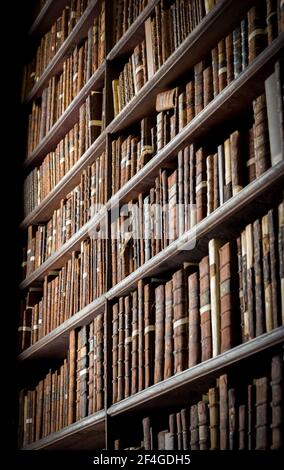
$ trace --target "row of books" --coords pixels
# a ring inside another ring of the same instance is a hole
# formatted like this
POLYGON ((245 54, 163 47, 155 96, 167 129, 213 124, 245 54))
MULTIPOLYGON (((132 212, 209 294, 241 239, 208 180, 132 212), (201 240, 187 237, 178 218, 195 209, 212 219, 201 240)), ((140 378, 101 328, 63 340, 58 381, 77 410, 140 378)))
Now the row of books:
POLYGON ((28 276, 53 254, 57 251, 82 227, 94 216, 102 205, 105 204, 107 196, 106 191, 106 177, 104 173, 106 167, 105 152, 99 158, 82 173, 80 184, 73 189, 65 198, 61 200, 60 208, 55 210, 51 218, 48 222, 35 226, 29 226, 28 231, 27 249, 25 258, 26 260, 26 275, 28 276))
POLYGON ((19 447, 25 446, 65 427, 103 408, 104 400, 104 359, 103 336, 103 315, 99 314, 89 325, 70 332, 68 357, 64 361, 60 368, 53 370, 49 370, 48 374, 32 389, 24 389, 20 392, 19 423, 19 447))
POLYGON ((283 202, 278 209, 269 211, 264 217, 245 227, 238 238, 229 242, 213 239, 209 241, 209 255, 202 258, 199 263, 190 263, 165 279, 152 279, 138 282, 138 288, 128 296, 119 298, 113 307, 113 403, 119 401, 151 385, 226 351, 239 344, 284 324, 283 257, 283 202))
POLYGON ((113 3, 113 44, 116 44, 140 14, 147 5, 149 0, 115 0, 111 3, 113 3))
POLYGON ((217 0, 192 0, 185 2, 182 0, 176 0, 172 2, 162 0, 156 5, 152 16, 146 20, 145 25, 146 50, 148 71, 149 78, 160 68, 167 59, 181 44, 218 2, 217 0))
POLYGON ((24 215, 26 216, 35 209, 62 179, 95 141, 101 133, 105 125, 103 111, 103 92, 93 91, 79 109, 79 121, 74 126, 57 145, 54 151, 48 153, 44 158, 40 165, 33 169, 26 178, 24 182, 24 215))
POLYGON ((136 422, 132 424, 132 433, 122 435, 114 441, 114 449, 118 450, 123 449, 132 450, 136 449, 153 450, 256 450, 282 449, 283 445, 283 359, 281 355, 275 355, 271 359, 270 371, 265 371, 263 376, 259 376, 253 380, 243 377, 241 381, 236 379, 232 373, 222 375, 217 379, 215 387, 210 388, 206 394, 199 394, 199 399, 194 397, 186 407, 177 412, 163 411, 158 418, 154 416, 144 417, 139 427, 136 422))
POLYGON ((90 0, 70 0, 63 9, 61 14, 47 32, 41 39, 32 59, 24 68, 22 86, 22 102, 26 98, 28 94, 39 79, 46 68, 69 35, 83 14, 90 0))
POLYGON ((22 351, 42 338, 73 315, 88 305, 93 301, 106 292, 106 245, 104 240, 98 239, 88 238, 81 243, 80 251, 73 251, 70 257, 63 267, 59 270, 51 271, 44 279, 42 287, 32 287, 28 292, 25 299, 22 304, 20 323, 18 330, 19 336, 19 350, 22 351))
MULTIPOLYGON (((63 70, 58 75, 54 76, 49 80, 48 85, 43 91, 40 101, 37 99, 33 101, 31 112, 28 119, 28 131, 27 154, 29 155, 37 146, 68 107, 92 75, 94 71, 102 62, 105 56, 104 41, 100 38, 101 32, 99 29, 94 39, 93 34, 88 34, 88 38, 79 46, 75 47, 73 53, 63 62, 63 70)), ((104 24, 100 21, 101 28, 104 28, 104 24)))
MULTIPOLYGON (((169 277, 139 281, 138 288, 128 296, 119 298, 113 306, 113 385, 113 396, 115 401, 176 373, 227 350, 239 343, 247 341, 284 324, 284 259, 283 254, 284 206, 282 202, 277 208, 245 227, 237 238, 228 243, 215 239, 210 240, 208 248, 209 254, 198 263, 188 264, 169 277), (118 373, 118 360, 126 375, 118 373)), ((80 254, 74 253, 63 268, 45 277, 42 289, 32 287, 23 305, 19 333, 20 351, 33 344, 105 292, 106 280, 105 241, 89 239, 82 243, 80 254)))
MULTIPOLYGON (((267 45, 271 44, 273 40, 282 30, 281 16, 283 12, 279 9, 272 14, 270 10, 271 4, 270 0, 262 0, 249 10, 247 15, 236 29, 225 38, 221 39, 213 50, 188 73, 193 77, 181 90, 180 102, 183 119, 179 118, 180 123, 186 124, 197 114, 247 67, 267 45), (266 18, 268 18, 268 25, 266 29, 266 18)), ((157 61, 151 56, 155 50, 159 55, 158 48, 153 47, 153 37, 147 47, 147 33, 146 38, 135 48, 134 52, 124 67, 118 78, 113 81, 114 116, 116 116, 137 93, 151 76, 153 75, 157 68, 153 66, 157 61)), ((161 42, 161 34, 157 32, 161 42)), ((166 32, 166 37, 172 37, 166 32)), ((179 130, 184 126, 179 125, 179 130)))

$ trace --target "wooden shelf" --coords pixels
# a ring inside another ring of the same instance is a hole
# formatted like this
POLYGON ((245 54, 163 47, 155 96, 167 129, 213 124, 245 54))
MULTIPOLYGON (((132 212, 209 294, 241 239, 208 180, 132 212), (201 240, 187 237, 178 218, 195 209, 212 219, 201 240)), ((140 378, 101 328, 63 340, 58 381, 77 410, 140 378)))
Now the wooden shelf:
POLYGON ((274 330, 245 343, 235 347, 230 350, 171 377, 129 397, 111 406, 108 410, 109 416, 116 416, 130 411, 135 412, 143 410, 156 409, 165 406, 171 406, 183 403, 185 399, 189 399, 191 393, 199 389, 202 381, 206 380, 206 384, 210 381, 215 381, 218 376, 229 367, 264 351, 267 349, 280 344, 284 341, 284 327, 282 326, 274 330))
POLYGON ((51 271, 61 268, 63 265, 69 258, 72 252, 77 250, 80 246, 81 242, 88 236, 103 219, 105 214, 105 210, 104 208, 99 212, 90 220, 63 245, 58 251, 54 253, 41 265, 28 277, 23 281, 21 283, 19 287, 23 290, 29 287, 33 284, 37 282, 42 281, 47 274, 51 271))
POLYGON ((276 60, 280 53, 284 48, 284 33, 282 33, 274 42, 255 59, 239 77, 230 84, 213 100, 159 152, 130 180, 118 191, 113 199, 118 198, 120 202, 127 202, 136 197, 140 193, 150 188, 155 182, 155 178, 158 174, 159 169, 185 146, 207 135, 209 130, 211 131, 222 123, 239 114, 252 104, 253 99, 263 92, 264 84, 264 80, 272 72, 276 60))
POLYGON ((103 295, 95 300, 71 317, 33 345, 21 353, 17 358, 18 362, 21 362, 29 360, 37 360, 43 358, 63 358, 67 356, 69 344, 69 332, 74 329, 89 324, 93 319, 93 318, 104 311, 105 303, 105 295, 103 295))
MULTIPOLYGON (((71 50, 84 38, 87 36, 88 30, 91 27, 96 11, 95 7, 98 6, 98 0, 91 0, 87 8, 75 26, 47 67, 36 83, 25 101, 27 103, 40 96, 45 86, 50 78, 63 70, 63 63, 71 50)), ((54 4, 58 2, 50 2, 54 4)), ((62 3, 67 3, 66 1, 62 3)))
POLYGON ((105 444, 105 411, 102 410, 78 421, 56 432, 29 445, 25 446, 22 450, 81 450, 92 450, 104 448, 105 444))
POLYGON ((145 33, 144 23, 151 14, 155 7, 159 2, 161 0, 149 0, 148 4, 125 33, 113 47, 107 56, 107 60, 111 61, 120 57, 128 54, 133 51, 136 45, 144 39, 145 33))
POLYGON ((110 300, 122 295, 125 295, 137 287, 139 279, 156 276, 171 269, 177 269, 184 262, 189 261, 198 262, 208 253, 208 241, 215 237, 220 238, 222 233, 222 238, 226 239, 238 234, 241 228, 267 211, 269 207, 275 204, 275 194, 277 189, 279 189, 279 195, 283 189, 284 175, 284 161, 281 161, 247 186, 235 196, 230 199, 190 230, 186 232, 179 238, 124 279, 106 293, 106 297, 110 300))
POLYGON ((32 25, 29 31, 29 36, 34 36, 39 34, 44 35, 56 20, 61 13, 63 9, 69 2, 69 0, 47 0, 43 7, 40 11, 32 25))
POLYGON ((79 108, 84 102, 91 91, 95 89, 99 89, 103 87, 105 71, 105 61, 91 77, 65 111, 56 122, 49 132, 42 140, 32 153, 24 160, 23 164, 24 168, 29 166, 38 164, 44 156, 55 148, 59 142, 74 125, 79 119, 79 108))
POLYGON ((100 156, 105 149, 106 139, 106 134, 104 130, 101 135, 97 139, 79 159, 76 163, 64 177, 59 182, 52 190, 32 212, 26 216, 20 225, 20 229, 25 229, 30 225, 47 221, 51 218, 53 213, 60 206, 60 200, 68 194, 74 187, 80 183, 81 175, 83 171, 91 164, 93 163, 96 158, 100 156))
POLYGON ((175 82, 178 77, 184 75, 206 55, 218 41, 226 35, 240 20, 253 2, 253 0, 239 0, 237 7, 235 1, 231 0, 220 0, 217 4, 193 31, 188 37, 167 60, 163 65, 147 83, 143 87, 139 92, 126 106, 116 118, 115 117, 108 127, 108 132, 114 133, 123 130, 155 109, 155 102, 157 93, 164 90, 175 82))

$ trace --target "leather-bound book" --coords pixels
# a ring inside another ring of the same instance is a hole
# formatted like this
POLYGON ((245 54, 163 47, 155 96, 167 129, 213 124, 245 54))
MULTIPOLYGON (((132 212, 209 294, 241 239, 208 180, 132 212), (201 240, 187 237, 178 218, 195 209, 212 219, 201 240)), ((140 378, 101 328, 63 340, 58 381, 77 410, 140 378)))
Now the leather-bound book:
POLYGON ((271 449, 281 449, 283 445, 283 359, 280 354, 272 357, 271 370, 271 410, 272 416, 271 420, 272 440, 271 449))
POLYGON ((212 340, 211 317, 210 285, 209 256, 203 258, 199 264, 200 290, 200 313, 201 335, 201 361, 204 361, 212 357, 212 340))
POLYGON ((125 399, 131 394, 131 364, 132 342, 132 311, 130 301, 130 297, 129 295, 124 298, 125 324, 125 340, 124 338, 125 346, 125 399))
POLYGON ((248 12, 248 40, 249 60, 250 64, 264 48, 266 45, 266 30, 265 19, 264 6, 263 2, 258 2, 258 4, 252 7, 248 12))
POLYGON ((225 175, 224 195, 224 202, 225 202, 232 197, 232 159, 231 150, 230 139, 226 139, 224 143, 224 164, 225 170, 224 177, 225 175))
POLYGON ((262 249, 263 271, 264 291, 265 311, 265 315, 266 331, 271 331, 273 328, 273 317, 272 294, 271 271, 270 259, 269 222, 268 215, 266 215, 261 219, 262 227, 262 249))
MULTIPOLYGON (((172 293, 173 288, 172 279, 165 283, 165 342, 164 365, 164 372, 163 377, 164 379, 168 378, 173 375, 173 315, 173 291, 172 293)), ((157 330, 156 333, 157 336, 157 330)))
POLYGON ((219 92, 221 92, 227 85, 227 69, 226 52, 226 48, 225 39, 223 39, 219 41, 218 46, 218 72, 219 88, 219 92))
POLYGON ((88 362, 89 366, 88 389, 88 415, 93 413, 93 402, 94 382, 93 384, 94 376, 94 322, 91 322, 89 326, 88 347, 88 355, 89 357, 88 362))
POLYGON ((155 288, 155 350, 154 373, 154 384, 164 379, 164 349, 165 327, 165 286, 162 284, 155 288))
MULTIPOLYGON (((196 158, 196 151, 195 147, 192 143, 190 146, 189 161, 189 191, 190 213, 190 227, 191 229, 195 225, 197 220, 196 197, 196 179, 197 175, 196 158)), ((203 167, 203 171, 204 173, 204 169, 203 167)))
POLYGON ((231 83, 233 81, 234 77, 234 59, 233 40, 233 35, 231 32, 225 39, 226 54, 227 74, 227 84, 231 83))
POLYGON ((207 450, 210 448, 209 431, 209 420, 208 405, 207 401, 203 400, 199 401, 197 406, 198 408, 198 416, 199 438, 199 446, 200 450, 207 450))
POLYGON ((213 78, 212 67, 211 65, 207 67, 206 67, 204 71, 203 72, 203 83, 204 103, 204 107, 206 107, 212 100, 214 96, 213 85, 213 78))
POLYGON ((199 439, 198 418, 198 406, 195 404, 190 407, 190 448, 192 451, 195 450, 199 450, 199 439))
POLYGON ((265 81, 265 92, 267 111, 267 116, 269 139, 271 162, 272 166, 284 159, 284 133, 283 124, 284 120, 283 115, 284 115, 283 108, 283 61, 278 61, 275 65, 275 70, 265 81))
POLYGON ((174 333, 174 373, 180 372, 186 368, 188 364, 188 317, 186 297, 186 284, 185 271, 182 269, 174 273, 173 278, 173 307, 174 321, 173 325, 174 333))
POLYGON ((188 288, 189 296, 188 294, 189 322, 189 334, 188 357, 188 366, 189 368, 199 363, 200 361, 200 324, 199 301, 199 278, 198 273, 192 273, 188 278, 188 288))
POLYGON ((172 241, 177 238, 178 228, 177 224, 178 220, 177 212, 178 196, 178 182, 177 177, 178 179, 177 171, 174 171, 168 178, 168 192, 169 202, 168 200, 169 208, 169 240, 172 241))
POLYGON ((213 212, 214 208, 214 159, 214 155, 209 155, 206 159, 207 180, 207 215, 208 215, 213 212))
POLYGON ((154 383, 154 368, 155 346, 155 297, 154 290, 152 284, 148 283, 144 287, 144 314, 145 322, 144 326, 145 356, 145 388, 148 387, 154 383))
POLYGON ((255 338, 255 299, 254 276, 254 251, 253 232, 253 228, 252 224, 247 225, 245 230, 246 246, 246 273, 247 285, 246 283, 247 291, 247 311, 248 333, 249 339, 255 338))
POLYGON ((221 334, 222 330, 221 325, 221 311, 220 296, 221 292, 220 273, 220 267, 219 252, 221 248, 222 242, 216 239, 209 240, 209 255, 210 277, 210 295, 211 317, 212 345, 212 356, 214 357, 218 355, 221 351, 221 334))
POLYGON ((75 396, 76 392, 76 352, 77 348, 76 339, 76 334, 75 330, 71 330, 69 337, 69 378, 68 383, 69 381, 68 399, 69 397, 68 404, 68 425, 71 425, 75 420, 75 410, 76 400, 75 396))
POLYGON ((277 0, 266 0, 266 17, 267 31, 267 35, 268 45, 270 45, 277 36, 278 34, 278 28, 277 7, 277 0))
POLYGON ((269 437, 268 408, 268 404, 269 396, 268 398, 269 388, 268 377, 264 377, 256 379, 255 383, 256 391, 256 426, 255 424, 256 432, 256 443, 255 450, 264 450, 268 449, 269 443, 269 437))
POLYGON ((181 418, 181 414, 182 413, 178 412, 176 414, 176 427, 177 433, 176 431, 177 437, 177 450, 181 450, 183 449, 182 434, 182 427, 181 418))
POLYGON ((195 115, 195 94, 194 81, 192 80, 186 84, 186 107, 187 119, 187 123, 191 122, 195 115))
POLYGON ((237 448, 237 429, 238 431, 237 422, 237 417, 238 419, 237 413, 236 398, 236 394, 235 389, 229 389, 228 391, 228 395, 229 417, 229 449, 232 450, 236 450, 237 448))
POLYGON ((221 323, 220 321, 221 329, 221 353, 226 351, 238 344, 239 338, 240 319, 239 318, 239 307, 237 303, 236 286, 236 282, 237 264, 235 254, 236 256, 236 248, 234 242, 229 242, 222 246, 219 251, 220 261, 220 307, 221 323))
POLYGON ((269 242, 270 248, 269 252, 270 256, 271 283, 271 292, 272 308, 272 312, 273 328, 276 328, 281 325, 281 316, 279 307, 280 303, 279 286, 279 273, 279 268, 277 254, 276 236, 277 224, 277 212, 271 209, 268 213, 269 242))
POLYGON ((241 450, 246 450, 247 448, 247 409, 246 405, 240 405, 238 411, 238 429, 239 433, 238 440, 238 449, 241 450))
POLYGON ((112 399, 113 403, 116 403, 118 399, 117 397, 118 375, 118 303, 115 303, 112 307, 112 399))
POLYGON ((178 91, 177 87, 172 89, 158 93, 156 97, 156 110, 158 113, 164 111, 174 109, 176 108, 178 100, 178 91))
POLYGON ((125 338, 125 326, 124 321, 125 317, 124 308, 124 298, 120 296, 119 300, 118 321, 118 357, 117 376, 118 380, 117 385, 117 401, 121 401, 124 397, 124 376, 125 378, 124 362, 125 356, 124 358, 125 348, 124 350, 125 342, 124 344, 125 338))
POLYGON ((241 27, 239 26, 233 30, 233 78, 235 79, 238 77, 242 70, 242 57, 241 36, 241 27))
POLYGON ((220 440, 219 433, 219 392, 217 387, 209 389, 208 395, 209 401, 209 412, 210 434, 210 450, 219 450, 219 438, 220 440))
POLYGON ((219 385, 220 407, 220 450, 229 450, 229 421, 228 416, 229 418, 228 401, 228 380, 227 373, 219 377, 219 385))
POLYGON ((207 190, 206 167, 206 159, 204 149, 200 148, 196 153, 196 223, 200 222, 207 214, 207 190))
POLYGON ((170 414, 169 417, 169 433, 168 431, 165 435, 165 450, 175 450, 176 448, 176 415, 174 414, 170 414))
POLYGON ((144 315, 144 284, 143 280, 139 280, 138 283, 138 391, 142 391, 145 386, 145 358, 144 329, 145 322, 144 315))
POLYGON ((270 166, 270 151, 269 142, 268 125, 266 103, 266 98, 264 94, 257 98, 253 102, 254 120, 255 120, 254 131, 254 142, 255 154, 256 176, 257 177, 264 173, 270 166))
POLYGON ((255 449, 255 438, 256 412, 255 414, 256 406, 256 398, 255 393, 256 389, 254 384, 248 384, 247 406, 247 446, 248 450, 252 450, 255 449))
POLYGON ((212 65, 213 85, 213 89, 214 99, 219 93, 219 71, 218 52, 218 47, 216 47, 211 51, 212 59, 212 65))
POLYGON ((189 445, 188 438, 189 440, 188 431, 189 427, 188 418, 188 413, 186 409, 182 409, 180 413, 181 417, 182 433, 182 448, 183 450, 187 450, 189 449, 189 445))
POLYGON ((143 434, 144 450, 152 450, 153 448, 153 444, 152 429, 150 419, 149 417, 145 417, 142 421, 143 427, 143 434))
POLYGON ((194 98, 195 106, 195 115, 196 115, 201 112, 204 106, 204 97, 203 84, 203 80, 204 62, 202 61, 195 65, 194 69, 194 73, 195 95, 195 100, 194 98))
POLYGON ((230 135, 230 148, 231 154, 232 176, 232 195, 234 196, 243 189, 243 185, 242 162, 242 155, 241 134, 238 130, 230 135))
POLYGON ((255 220, 253 224, 253 231, 254 253, 254 274, 255 296, 255 335, 258 336, 265 332, 265 318, 264 303, 263 282, 262 259, 262 235, 261 224, 259 220, 255 220))
POLYGON ((132 297, 132 351, 131 374, 131 394, 135 394, 138 390, 138 293, 136 289, 131 295, 132 297))

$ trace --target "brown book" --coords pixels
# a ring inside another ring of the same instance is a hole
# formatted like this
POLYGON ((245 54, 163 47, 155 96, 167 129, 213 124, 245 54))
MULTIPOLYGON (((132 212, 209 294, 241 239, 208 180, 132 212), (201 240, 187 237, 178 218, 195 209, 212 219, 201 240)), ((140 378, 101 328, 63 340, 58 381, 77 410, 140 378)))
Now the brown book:
POLYGON ((144 316, 144 283, 141 279, 138 282, 138 391, 141 391, 145 386, 145 365, 144 332, 144 323, 145 325, 144 316))
POLYGON ((199 450, 199 440, 198 419, 198 406, 193 404, 190 408, 190 449, 193 450, 199 450))
POLYGON ((254 141, 255 157, 256 177, 257 177, 264 173, 270 166, 270 152, 269 141, 268 126, 266 104, 266 98, 264 94, 253 101, 254 121, 255 119, 254 132, 254 141))
POLYGON ((151 450, 153 449, 153 445, 152 440, 153 442, 152 433, 152 429, 150 419, 149 417, 145 417, 142 421, 143 425, 143 434, 144 450, 151 450))
POLYGON ((254 255, 253 228, 251 224, 248 224, 245 230, 246 246, 246 271, 247 285, 246 283, 247 291, 247 311, 248 333, 249 339, 255 338, 255 301, 254 278, 254 263, 253 265, 254 255))
POLYGON ((211 317, 210 288, 209 260, 209 256, 203 258, 199 264, 200 288, 200 313, 201 335, 201 360, 204 361, 212 357, 212 340, 211 317))
POLYGON ((266 44, 265 16, 263 10, 264 2, 260 2, 251 8, 248 12, 248 40, 249 60, 250 64, 256 57, 264 48, 266 44))
POLYGON ((280 298, 279 294, 278 275, 279 269, 277 256, 276 237, 276 231, 277 221, 276 216, 278 215, 275 211, 271 209, 268 213, 269 237, 269 242, 270 248, 269 252, 270 256, 271 282, 271 288, 272 310, 273 328, 276 328, 281 325, 281 318, 279 306, 279 302, 280 298))
POLYGON ((237 449, 237 420, 236 399, 236 393, 234 389, 229 389, 228 391, 228 395, 229 417, 229 450, 233 450, 237 449))
POLYGON ((115 303, 112 308, 112 316, 113 314, 112 323, 112 397, 113 403, 116 403, 118 400, 117 390, 118 386, 118 303, 115 303))
POLYGON ((226 374, 219 377, 219 383, 220 405, 220 450, 225 450, 229 449, 229 431, 228 408, 228 379, 226 374))
POLYGON ((256 313, 255 322, 255 333, 257 337, 265 332, 264 304, 263 291, 263 284, 262 261, 262 234, 260 221, 256 220, 253 224, 253 231, 254 253, 254 274, 255 296, 255 309, 256 313))
POLYGON ((268 449, 269 442, 268 441, 268 380, 267 376, 262 378, 256 379, 255 383, 256 389, 256 443, 256 450, 263 450, 268 449))
POLYGON ((220 263, 220 313, 221 319, 220 323, 221 329, 221 353, 230 349, 236 345, 238 341, 238 336, 239 322, 237 317, 238 311, 238 305, 236 305, 235 284, 236 263, 234 253, 235 247, 232 242, 229 242, 219 249, 220 263))
POLYGON ((76 388, 76 352, 77 348, 76 339, 76 334, 74 330, 71 330, 69 338, 69 382, 68 399, 69 397, 68 404, 68 425, 71 425, 75 420, 75 406, 76 402, 75 398, 76 388))
POLYGON ((281 317, 282 325, 284 325, 284 203, 282 202, 278 207, 278 251, 279 267, 280 281, 281 287, 280 285, 281 301, 281 317))
POLYGON ((278 449, 282 448, 283 442, 283 359, 280 354, 276 356, 272 357, 271 370, 271 395, 272 399, 271 404, 272 419, 271 420, 272 438, 272 442, 271 449, 278 449))
POLYGON ((219 88, 219 92, 221 92, 227 85, 227 70, 226 51, 226 47, 225 40, 223 39, 219 41, 218 46, 218 72, 219 88))
POLYGON ((164 366, 164 372, 163 377, 164 379, 168 378, 173 375, 173 304, 172 279, 165 284, 165 343, 164 366))
POLYGON ((219 93, 219 75, 218 70, 219 72, 218 57, 218 47, 216 47, 211 51, 212 59, 212 65, 213 83, 213 87, 214 99, 219 93))
POLYGON ((125 349, 124 351, 125 332, 124 317, 125 319, 124 308, 124 298, 120 296, 118 307, 118 341, 117 352, 118 350, 117 357, 117 401, 121 401, 124 397, 124 379, 125 375, 124 364, 124 355, 125 349))
POLYGON ((218 450, 219 448, 219 395, 218 388, 216 387, 214 388, 210 388, 208 393, 209 401, 209 413, 210 421, 209 419, 210 425, 210 450, 218 450))
POLYGON ((200 362, 200 325, 199 302, 199 284, 198 273, 192 273, 188 278, 188 290, 189 294, 188 299, 189 313, 188 311, 189 319, 189 337, 188 354, 189 352, 188 361, 188 367, 192 367, 200 362))
POLYGON ((199 438, 199 446, 200 450, 208 450, 210 446, 209 439, 209 423, 208 408, 208 404, 206 401, 202 400, 202 401, 198 402, 198 416, 199 438))
POLYGON ((154 368, 153 368, 155 353, 155 330, 157 323, 155 326, 155 298, 153 289, 151 284, 147 283, 144 287, 144 319, 145 317, 144 331, 145 339, 144 337, 145 345, 145 387, 148 387, 154 383, 154 368))
POLYGON ((177 105, 178 94, 178 90, 177 88, 173 88, 173 89, 162 92, 157 94, 156 101, 156 110, 159 114, 159 112, 168 110, 175 109, 177 105))
POLYGON ((248 450, 252 450, 255 449, 255 431, 256 419, 255 415, 256 403, 255 390, 255 386, 254 384, 252 385, 248 385, 248 389, 247 410, 248 415, 247 420, 247 434, 248 450))
POLYGON ((164 379, 164 349, 165 327, 165 287, 162 283, 160 286, 156 287, 155 292, 155 334, 156 332, 155 341, 155 351, 154 374, 154 382, 156 383, 164 379))
POLYGON ((183 450, 187 450, 189 449, 188 440, 188 425, 189 427, 188 418, 188 414, 186 409, 182 409, 180 414, 181 416, 182 435, 182 448, 183 450))
POLYGON ((231 83, 233 81, 234 77, 234 60, 233 41, 233 35, 229 34, 225 39, 226 56, 227 72, 227 84, 231 83))
POLYGON ((195 115, 196 115, 201 112, 204 106, 203 85, 203 76, 204 64, 202 60, 201 62, 200 62, 194 66, 194 73, 195 95, 195 100, 194 98, 195 106, 195 115))
POLYGON ((212 68, 213 67, 209 66, 203 71, 203 80, 204 100, 204 107, 205 107, 212 101, 214 92, 213 89, 213 79, 212 68))
POLYGON ((125 323, 125 399, 131 394, 131 364, 132 342, 132 324, 131 326, 132 320, 132 313, 130 301, 130 296, 126 296, 124 299, 125 323))
POLYGON ((176 449, 178 450, 182 450, 183 446, 182 439, 182 430, 181 417, 181 413, 179 412, 177 413, 176 414, 176 438, 177 436, 176 442, 177 440, 177 445, 176 449))
POLYGON ((265 315, 266 331, 271 331, 273 328, 273 315, 272 292, 271 277, 270 254, 269 227, 269 222, 268 215, 265 215, 262 219, 262 242, 263 264, 263 271, 264 289, 265 311, 265 315))
POLYGON ((218 355, 221 351, 221 304, 220 297, 221 293, 220 272, 220 262, 219 258, 220 248, 223 243, 219 240, 213 239, 209 241, 209 255, 210 277, 210 295, 211 317, 212 343, 212 356, 214 357, 218 355))
POLYGON ((132 293, 132 352, 131 375, 131 394, 137 393, 138 389, 138 294, 137 290, 132 293))
POLYGON ((207 213, 207 189, 206 166, 206 161, 204 149, 200 148, 196 153, 196 223, 200 222, 202 219, 206 217, 207 213))
POLYGON ((243 450, 247 449, 247 409, 246 405, 240 405, 239 408, 238 416, 239 436, 239 441, 238 448, 239 450, 243 450))
POLYGON ((186 368, 188 364, 188 327, 187 304, 185 296, 186 287, 185 271, 182 269, 174 273, 173 278, 173 309, 174 321, 173 325, 174 333, 174 373, 180 372, 186 368))

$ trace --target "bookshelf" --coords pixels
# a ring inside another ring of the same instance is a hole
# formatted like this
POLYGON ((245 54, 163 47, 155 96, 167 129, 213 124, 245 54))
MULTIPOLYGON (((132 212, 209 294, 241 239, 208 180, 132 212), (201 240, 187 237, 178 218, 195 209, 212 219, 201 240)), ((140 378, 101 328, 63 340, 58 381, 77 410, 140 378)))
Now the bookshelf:
MULTIPOLYGON (((265 81, 275 72, 275 64, 283 56, 284 32, 279 21, 278 33, 239 74, 170 139, 113 194, 113 143, 118 138, 136 132, 141 120, 155 113, 157 94, 176 87, 184 88, 190 71, 212 51, 214 47, 235 29, 255 4, 255 0, 245 1, 219 0, 175 49, 118 114, 114 116, 113 82, 117 77, 123 63, 127 60, 145 37, 145 22, 159 11, 160 0, 149 0, 119 39, 113 44, 113 1, 89 0, 77 22, 24 99, 23 106, 27 114, 34 102, 39 103, 44 90, 53 78, 63 73, 67 58, 72 56, 75 46, 81 47, 100 14, 99 27, 105 31, 104 44, 104 57, 53 125, 23 161, 23 177, 44 163, 47 154, 52 152, 81 119, 81 110, 91 93, 104 90, 102 109, 103 125, 100 133, 45 196, 23 218, 19 228, 25 235, 31 225, 48 224, 69 193, 81 184, 83 174, 105 152, 105 169, 99 181, 104 181, 105 206, 97 211, 28 275, 19 286, 23 299, 32 288, 48 287, 67 267, 74 253, 86 262, 88 273, 92 273, 87 252, 82 247, 92 234, 105 223, 108 237, 104 245, 96 245, 95 257, 104 256, 105 268, 97 295, 87 289, 90 300, 74 308, 74 312, 27 347, 22 348, 17 358, 18 367, 24 377, 22 385, 28 390, 36 385, 32 370, 35 363, 39 383, 58 394, 67 370, 75 367, 75 377, 72 392, 81 404, 77 389, 82 387, 80 359, 72 363, 71 337, 76 340, 79 353, 90 341, 87 331, 102 319, 103 326, 98 326, 96 332, 100 347, 100 372, 89 380, 103 381, 101 409, 94 411, 89 402, 84 388, 84 411, 73 402, 72 423, 56 415, 61 421, 61 429, 55 429, 58 423, 49 423, 40 437, 31 442, 25 441, 19 446, 25 450, 113 449, 122 419, 131 420, 136 412, 142 418, 160 410, 178 410, 212 387, 221 374, 235 374, 241 367, 253 374, 252 363, 260 358, 268 365, 273 355, 283 355, 284 333, 283 314, 277 325, 246 341, 177 373, 113 403, 113 306, 126 296, 130 298, 143 280, 164 283, 163 277, 176 272, 188 263, 199 264, 207 256, 209 240, 221 238, 224 243, 236 239, 259 218, 263 220, 272 208, 276 211, 281 201, 284 179, 283 144, 282 158, 251 181, 246 181, 242 189, 155 253, 113 285, 112 279, 113 261, 110 210, 137 199, 141 193, 146 194, 154 187, 161 171, 177 169, 177 155, 187 146, 202 145, 206 138, 215 142, 214 132, 218 136, 219 144, 235 130, 244 117, 253 115, 252 104, 261 95, 265 94, 265 81), (194 242, 193 249, 186 248, 194 242), (78 418, 78 413, 88 414, 78 418), (53 373, 49 372, 49 360, 53 373)), ((38 15, 29 31, 29 40, 34 49, 39 40, 51 27, 69 2, 47 0, 38 15)), ((280 283, 284 280, 277 274, 278 302, 281 302, 280 283)), ((51 304, 54 300, 56 310, 58 299, 53 298, 46 310, 51 319, 51 304)), ((89 350, 82 361, 96 361, 89 350)), ((30 393, 29 397, 35 409, 38 404, 30 393)), ((71 278, 67 281, 61 276, 69 289, 72 283, 71 278)), ((70 380, 68 376, 68 395, 70 392, 70 380)), ((24 333, 26 325, 21 324, 24 333)))

